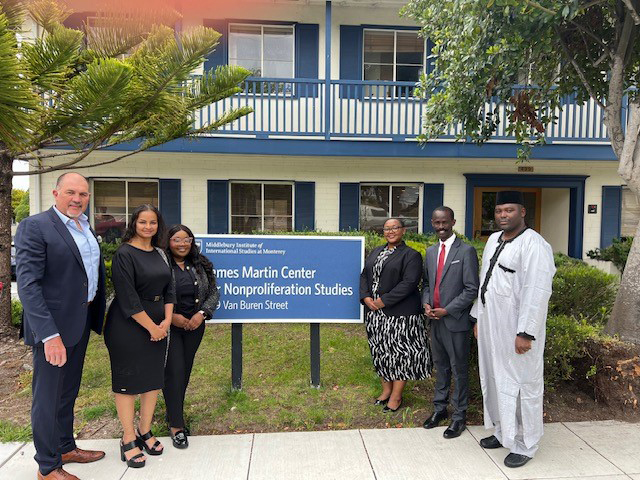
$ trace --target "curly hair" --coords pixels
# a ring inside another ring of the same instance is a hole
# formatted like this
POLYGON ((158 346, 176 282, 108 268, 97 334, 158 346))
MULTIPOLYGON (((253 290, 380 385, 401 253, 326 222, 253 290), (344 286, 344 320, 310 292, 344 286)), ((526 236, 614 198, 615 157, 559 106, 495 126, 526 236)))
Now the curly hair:
MULTIPOLYGON (((214 278, 213 265, 210 260, 201 253, 195 242, 192 242, 190 249, 185 258, 191 263, 198 273, 202 274, 202 273, 206 274, 209 284, 214 284, 214 278)), ((167 245, 169 245, 169 239, 178 232, 183 231, 191 238, 195 238, 192 232, 186 225, 178 224, 173 226, 168 230, 167 237, 167 245)), ((173 257, 169 246, 167 246, 166 250, 169 257, 173 259, 173 257)))
POLYGON ((152 237, 151 242, 152 246, 161 248, 165 248, 166 233, 166 228, 161 213, 155 206, 148 204, 144 204, 135 208, 132 214, 126 230, 121 240, 122 244, 129 242, 136 236, 136 223, 140 214, 146 211, 151 211, 155 213, 157 217, 157 233, 152 237))

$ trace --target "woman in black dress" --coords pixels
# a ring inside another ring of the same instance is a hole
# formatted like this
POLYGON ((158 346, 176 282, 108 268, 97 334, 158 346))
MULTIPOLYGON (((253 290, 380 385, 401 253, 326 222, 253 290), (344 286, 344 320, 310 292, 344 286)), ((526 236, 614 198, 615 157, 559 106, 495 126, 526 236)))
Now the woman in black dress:
POLYGON ((162 217, 155 206, 143 205, 134 210, 126 231, 112 261, 112 278, 116 295, 108 311, 105 327, 105 341, 110 357, 112 373, 112 388, 115 395, 116 408, 124 431, 121 443, 121 459, 131 467, 138 468, 144 466, 146 460, 141 450, 145 450, 150 455, 160 455, 164 449, 151 433, 151 424, 158 394, 163 387, 168 337, 175 300, 174 284, 171 269, 161 243, 166 238, 162 217), (140 395, 140 417, 137 433, 134 429, 134 408, 136 395, 140 395))
POLYGON ((386 245, 375 248, 367 258, 360 279, 360 300, 367 308, 365 324, 374 367, 382 382, 382 392, 375 401, 375 405, 384 405, 384 412, 396 412, 402 404, 402 393, 407 380, 417 380, 426 378, 431 375, 432 362, 418 287, 422 274, 422 258, 419 252, 407 246, 402 239, 406 230, 402 219, 390 218, 384 223, 383 232, 387 241, 386 245))
POLYGON ((177 448, 183 449, 188 447, 188 441, 184 418, 184 400, 195 356, 204 334, 205 326, 204 320, 211 318, 218 305, 219 295, 213 265, 199 250, 195 243, 192 231, 184 225, 175 225, 168 232, 169 241, 167 253, 170 259, 176 284, 176 302, 172 319, 169 348, 165 373, 165 386, 163 390, 167 412, 167 418, 173 445, 177 448))

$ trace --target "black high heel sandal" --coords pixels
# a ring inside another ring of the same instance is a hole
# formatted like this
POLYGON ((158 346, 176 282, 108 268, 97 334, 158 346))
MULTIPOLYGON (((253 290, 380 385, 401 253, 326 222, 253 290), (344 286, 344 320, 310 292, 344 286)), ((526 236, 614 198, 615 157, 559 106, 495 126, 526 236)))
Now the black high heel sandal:
POLYGON ((136 429, 137 435, 136 441, 138 446, 142 449, 148 454, 153 456, 157 456, 162 455, 164 449, 158 451, 157 447, 162 445, 157 439, 151 448, 146 444, 146 441, 154 436, 151 431, 151 430, 143 435, 141 434, 139 429, 136 429))
POLYGON ((124 444, 122 439, 120 443, 121 460, 126 462, 127 466, 131 468, 140 468, 144 467, 146 463, 146 459, 141 461, 135 461, 139 458, 144 457, 144 453, 139 453, 135 455, 129 459, 126 459, 125 452, 129 451, 135 448, 139 448, 138 444, 137 439, 131 442, 124 444))
POLYGON ((390 397, 389 397, 385 399, 376 399, 374 403, 375 406, 386 406, 388 402, 390 397))

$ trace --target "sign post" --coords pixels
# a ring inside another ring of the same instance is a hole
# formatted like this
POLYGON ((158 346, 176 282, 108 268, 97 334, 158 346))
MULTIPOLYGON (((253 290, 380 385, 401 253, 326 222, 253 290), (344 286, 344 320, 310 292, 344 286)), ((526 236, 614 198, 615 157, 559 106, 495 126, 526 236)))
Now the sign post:
POLYGON ((213 319, 208 323, 232 323, 232 385, 234 389, 242 389, 242 323, 310 323, 310 335, 311 384, 317 388, 320 383, 320 323, 363 323, 363 308, 359 301, 359 277, 364 261, 364 238, 344 236, 201 235, 195 238, 202 253, 214 263, 220 296, 220 302, 213 319))

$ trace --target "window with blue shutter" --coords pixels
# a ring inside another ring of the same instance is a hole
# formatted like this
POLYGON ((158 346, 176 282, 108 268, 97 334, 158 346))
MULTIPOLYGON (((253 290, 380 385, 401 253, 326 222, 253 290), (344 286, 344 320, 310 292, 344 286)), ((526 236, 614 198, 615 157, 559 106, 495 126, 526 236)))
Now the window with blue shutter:
POLYGON ((225 180, 208 180, 207 187, 207 212, 208 228, 207 230, 209 234, 222 234, 229 233, 229 182, 225 180))
POLYGON ((435 232, 431 224, 431 219, 433 210, 438 207, 443 205, 444 201, 444 184, 432 184, 424 183, 423 188, 423 233, 428 233, 435 232))
MULTIPOLYGON (((341 25, 340 28, 340 80, 353 80, 362 81, 362 73, 363 29, 361 26, 341 25)), ((341 85, 339 90, 340 98, 362 98, 363 94, 363 90, 361 85, 341 85)))
POLYGON ((622 192, 622 186, 602 186, 601 227, 600 248, 605 248, 611 245, 613 238, 619 238, 621 229, 622 192))
POLYGON ((204 66, 205 71, 212 69, 214 69, 219 66, 228 64, 228 55, 227 51, 228 39, 228 21, 225 19, 205 19, 202 24, 206 27, 212 28, 222 35, 219 40, 219 42, 214 51, 209 54, 206 58, 204 66))
MULTIPOLYGON (((295 77, 300 78, 319 79, 319 24, 297 24, 295 27, 295 77)), ((296 89, 296 97, 318 97, 318 84, 297 84, 296 89)))
POLYGON ((315 182, 295 182, 295 212, 294 229, 297 231, 308 231, 315 230, 315 182))
POLYGON ((339 230, 342 231, 359 230, 359 224, 360 183, 340 183, 339 230))
POLYGON ((165 223, 168 227, 181 223, 181 179, 159 179, 159 209, 163 217, 165 223))

